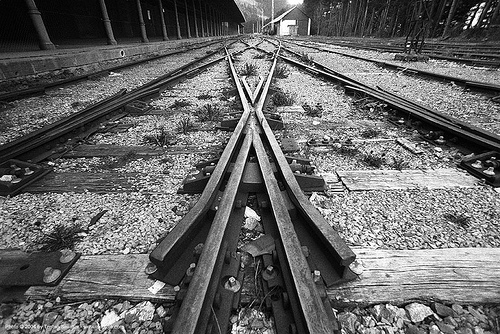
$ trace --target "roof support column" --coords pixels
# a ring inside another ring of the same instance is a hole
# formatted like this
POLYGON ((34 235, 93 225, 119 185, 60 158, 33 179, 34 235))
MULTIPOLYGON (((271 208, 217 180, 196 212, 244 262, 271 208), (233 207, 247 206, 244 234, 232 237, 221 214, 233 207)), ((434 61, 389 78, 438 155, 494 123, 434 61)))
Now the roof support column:
POLYGON ((199 36, 200 38, 199 33, 197 19, 196 11, 195 0, 192 0, 193 8, 193 13, 195 29, 195 35, 198 39, 199 36))
POLYGON ((165 41, 169 40, 166 27, 165 19, 164 15, 164 11, 162 3, 162 0, 158 0, 160 13, 161 23, 162 28, 162 32, 163 40, 165 41))
POLYGON ((117 45, 117 41, 115 40, 111 24, 111 22, 108 15, 107 8, 105 2, 105 0, 99 0, 100 8, 101 6, 102 17, 107 37, 107 44, 110 45, 117 45))
POLYGON ((201 36, 204 37, 205 37, 205 32, 203 16, 203 8, 201 0, 199 0, 200 8, 200 18, 201 32, 201 36))
POLYGON ((187 38, 191 38, 190 24, 188 8, 187 0, 184 0, 185 9, 186 19, 187 37, 187 38))
POLYGON ((45 26, 40 12, 35 4, 34 0, 24 0, 28 8, 28 13, 31 19, 35 29, 38 36, 38 40, 40 49, 44 50, 48 50, 55 49, 55 45, 51 41, 45 26))
POLYGON ((143 43, 147 43, 149 42, 146 31, 145 24, 142 11, 142 7, 140 1, 141 0, 136 0, 137 7, 138 11, 140 27, 141 31, 141 38, 143 43))
POLYGON ((179 19, 178 13, 177 0, 173 0, 174 5, 174 9, 176 21, 177 39, 182 39, 180 28, 179 19))

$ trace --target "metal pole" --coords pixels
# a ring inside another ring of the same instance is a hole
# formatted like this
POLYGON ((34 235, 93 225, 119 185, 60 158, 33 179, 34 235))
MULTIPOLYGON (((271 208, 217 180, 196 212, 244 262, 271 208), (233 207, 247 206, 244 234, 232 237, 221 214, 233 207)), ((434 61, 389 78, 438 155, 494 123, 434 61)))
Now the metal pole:
POLYGON ((28 8, 28 13, 31 19, 35 29, 38 36, 39 45, 40 49, 44 50, 48 50, 55 49, 55 45, 52 43, 48 34, 39 10, 38 9, 34 1, 35 0, 25 0, 28 8))
POLYGON ((145 24, 142 11, 142 7, 140 3, 140 0, 136 0, 137 7, 138 11, 140 27, 141 31, 142 42, 147 43, 149 42, 146 31, 145 24))
POLYGON ((271 32, 274 33, 274 21, 273 23, 274 17, 274 0, 272 0, 271 3, 271 32))
POLYGON ((162 30, 163 40, 165 41, 169 40, 167 32, 165 20, 164 15, 164 11, 162 3, 162 0, 158 0, 159 4, 160 15, 161 19, 162 30))
POLYGON ((101 6, 102 17, 107 37, 107 44, 112 45, 117 45, 117 41, 115 40, 110 20, 108 14, 105 2, 105 0, 99 0, 100 8, 101 6))

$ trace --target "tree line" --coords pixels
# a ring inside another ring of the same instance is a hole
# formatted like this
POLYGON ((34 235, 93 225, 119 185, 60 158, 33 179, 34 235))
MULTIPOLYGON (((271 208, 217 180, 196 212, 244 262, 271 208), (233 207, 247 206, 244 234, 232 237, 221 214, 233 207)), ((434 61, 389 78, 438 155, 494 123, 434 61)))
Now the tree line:
POLYGON ((466 34, 471 37, 475 35, 484 36, 484 32, 500 34, 500 0, 304 0, 304 8, 313 21, 313 33, 322 35, 335 36, 352 36, 363 37, 367 36, 382 37, 392 37, 407 36, 416 25, 421 29, 425 37, 439 37, 444 38, 466 34))

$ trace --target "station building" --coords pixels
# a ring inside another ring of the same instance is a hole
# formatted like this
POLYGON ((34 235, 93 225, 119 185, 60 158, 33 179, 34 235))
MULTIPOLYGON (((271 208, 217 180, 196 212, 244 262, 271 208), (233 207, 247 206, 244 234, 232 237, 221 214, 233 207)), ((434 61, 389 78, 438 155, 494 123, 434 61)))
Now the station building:
POLYGON ((106 43, 111 45, 123 42, 139 41, 139 42, 209 36, 219 36, 239 33, 240 25, 244 20, 243 15, 233 0, 1 0, 0 5, 0 52, 22 51, 39 49, 53 49, 59 46, 82 44, 99 44, 106 43))
POLYGON ((233 0, 0 0, 0 81, 60 71, 73 71, 77 68, 88 68, 99 64, 125 62, 155 54, 163 54, 179 46, 179 42, 171 42, 191 38, 208 38, 242 33, 242 24, 245 20, 243 14, 233 0))
POLYGON ((277 17, 275 19, 263 26, 263 31, 266 33, 271 33, 272 29, 275 28, 276 35, 281 36, 290 36, 299 35, 303 36, 310 35, 311 25, 311 19, 297 6, 293 7, 277 17))

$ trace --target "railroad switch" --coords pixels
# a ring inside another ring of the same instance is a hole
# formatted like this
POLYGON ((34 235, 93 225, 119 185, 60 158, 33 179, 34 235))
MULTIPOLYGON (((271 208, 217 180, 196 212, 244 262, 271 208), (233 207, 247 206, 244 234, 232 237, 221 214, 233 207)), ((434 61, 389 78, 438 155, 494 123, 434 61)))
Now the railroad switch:
POLYGON ((469 156, 461 160, 460 166, 466 170, 473 175, 481 179, 484 179, 486 183, 494 187, 500 187, 500 153, 495 151, 491 151, 482 154, 469 156))
POLYGON ((20 193, 25 187, 49 173, 52 169, 46 169, 39 165, 26 162, 14 159, 10 159, 0 165, 0 196, 14 196, 20 193))

